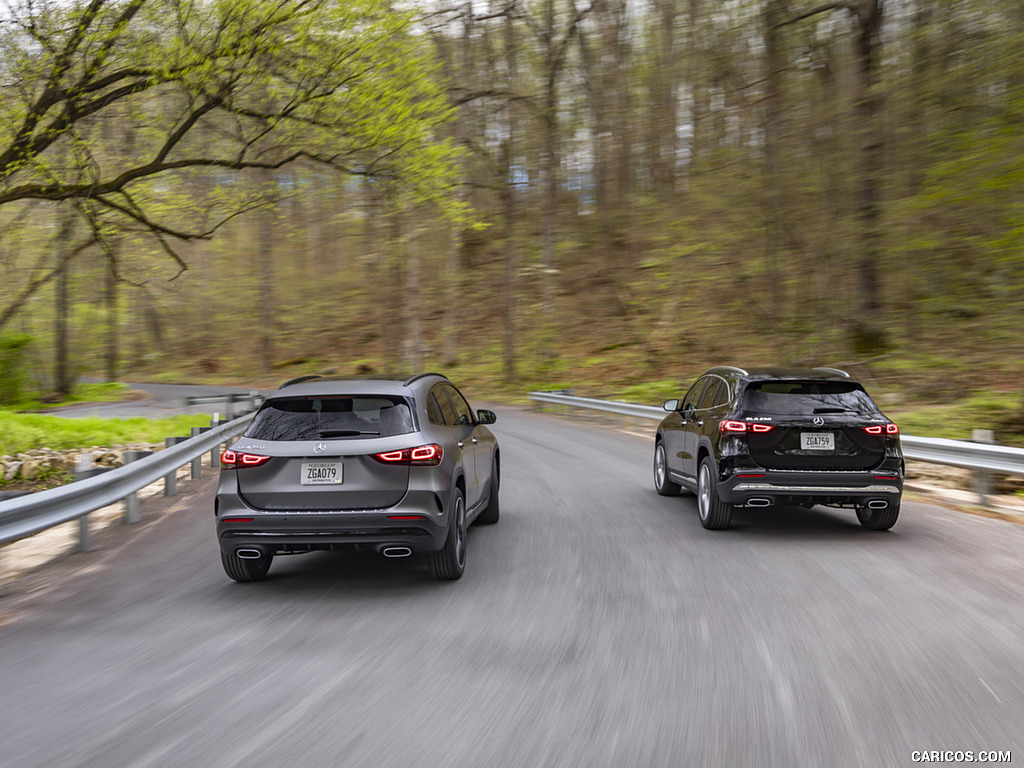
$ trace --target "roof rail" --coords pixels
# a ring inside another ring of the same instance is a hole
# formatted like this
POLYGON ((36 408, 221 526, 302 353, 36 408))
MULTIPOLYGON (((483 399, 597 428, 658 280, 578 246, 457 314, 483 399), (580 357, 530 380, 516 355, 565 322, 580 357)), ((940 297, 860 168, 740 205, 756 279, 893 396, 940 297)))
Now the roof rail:
POLYGON ((317 379, 324 378, 319 374, 311 374, 294 378, 284 382, 277 389, 282 389, 288 386, 317 379))
POLYGON ((432 376, 436 376, 447 380, 447 377, 443 374, 432 372, 426 372, 417 374, 409 378, 403 382, 403 386, 408 386, 412 383, 420 379, 432 376))
POLYGON ((744 376, 749 375, 747 371, 741 368, 734 366, 725 365, 723 366, 718 366, 719 368, 731 370, 735 371, 739 373, 744 376))
POLYGON ((851 375, 847 372, 843 370, 831 367, 819 366, 814 368, 814 370, 826 372, 836 374, 842 376, 846 378, 851 378, 851 375))

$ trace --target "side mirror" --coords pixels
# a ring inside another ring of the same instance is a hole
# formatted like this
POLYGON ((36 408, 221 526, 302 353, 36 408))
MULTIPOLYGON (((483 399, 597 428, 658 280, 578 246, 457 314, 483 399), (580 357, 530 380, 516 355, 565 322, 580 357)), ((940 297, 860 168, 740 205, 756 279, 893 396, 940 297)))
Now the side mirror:
POLYGON ((485 425, 494 424, 497 418, 495 413, 489 410, 481 409, 477 411, 477 423, 485 425))
POLYGON ((663 408, 666 411, 673 412, 678 411, 680 405, 679 400, 675 399, 664 401, 663 408))

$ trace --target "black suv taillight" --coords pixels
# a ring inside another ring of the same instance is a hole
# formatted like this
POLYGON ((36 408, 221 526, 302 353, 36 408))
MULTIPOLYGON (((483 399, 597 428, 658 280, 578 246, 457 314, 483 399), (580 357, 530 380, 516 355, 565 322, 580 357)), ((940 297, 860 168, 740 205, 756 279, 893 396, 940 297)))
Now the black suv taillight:
POLYGON ((895 435, 899 433, 899 429, 897 425, 893 423, 889 423, 882 425, 876 425, 865 427, 863 427, 864 431, 870 434, 877 435, 885 434, 888 435, 895 435))
POLYGON ((763 433, 768 432, 774 429, 774 425, 767 424, 759 422, 750 422, 734 420, 723 420, 720 424, 720 432, 724 434, 729 432, 733 434, 751 432, 756 433, 763 433))

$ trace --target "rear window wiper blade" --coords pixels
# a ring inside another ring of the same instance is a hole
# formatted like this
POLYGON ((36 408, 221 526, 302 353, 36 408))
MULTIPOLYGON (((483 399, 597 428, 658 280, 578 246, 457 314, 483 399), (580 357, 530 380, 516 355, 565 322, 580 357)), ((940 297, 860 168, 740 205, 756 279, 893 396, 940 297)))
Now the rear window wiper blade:
POLYGON ((323 430, 319 431, 319 437, 327 439, 332 438, 343 437, 360 436, 367 435, 380 436, 381 433, 377 431, 366 431, 350 429, 335 429, 331 430, 323 430))
POLYGON ((830 408, 827 407, 823 408, 815 408, 812 413, 818 414, 841 413, 849 412, 851 409, 843 408, 830 408))

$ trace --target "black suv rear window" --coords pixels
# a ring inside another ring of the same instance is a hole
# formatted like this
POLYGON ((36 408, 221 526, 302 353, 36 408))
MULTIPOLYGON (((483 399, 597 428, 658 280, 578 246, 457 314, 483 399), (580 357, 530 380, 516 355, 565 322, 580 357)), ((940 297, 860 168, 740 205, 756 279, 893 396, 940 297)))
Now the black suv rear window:
POLYGON ((286 441, 383 437, 409 433, 414 430, 411 407, 408 399, 398 396, 324 396, 276 398, 265 403, 245 433, 247 437, 263 440, 286 441))
POLYGON ((877 407, 860 385, 853 382, 827 381, 766 381, 752 383, 747 386, 741 404, 743 410, 752 412, 789 415, 843 413, 849 413, 866 417, 877 417, 880 413, 877 407))

